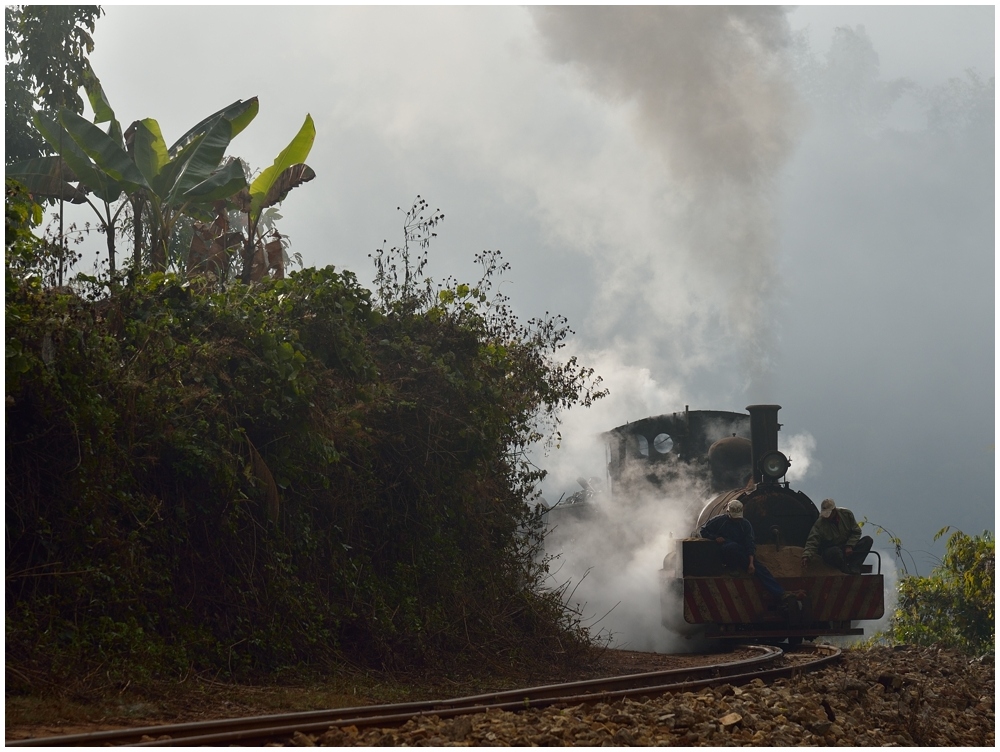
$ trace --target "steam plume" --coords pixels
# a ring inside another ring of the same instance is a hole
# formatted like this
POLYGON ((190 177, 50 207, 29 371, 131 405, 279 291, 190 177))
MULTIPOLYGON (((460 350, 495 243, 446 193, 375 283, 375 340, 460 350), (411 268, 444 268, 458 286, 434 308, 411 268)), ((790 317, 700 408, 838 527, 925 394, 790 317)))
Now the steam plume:
POLYGON ((631 261, 610 271, 619 283, 606 285, 601 318, 651 321, 661 338, 687 338, 686 359, 703 360, 710 333, 721 329, 727 336, 719 351, 740 350, 745 386, 764 387, 769 362, 768 347, 773 338, 768 307, 774 290, 776 241, 772 203, 775 177, 792 150, 800 120, 793 87, 786 73, 790 34, 782 8, 702 7, 558 7, 535 9, 535 19, 552 57, 573 67, 599 96, 634 110, 634 125, 647 144, 662 160, 670 180, 659 210, 672 219, 656 246, 630 249, 631 261))

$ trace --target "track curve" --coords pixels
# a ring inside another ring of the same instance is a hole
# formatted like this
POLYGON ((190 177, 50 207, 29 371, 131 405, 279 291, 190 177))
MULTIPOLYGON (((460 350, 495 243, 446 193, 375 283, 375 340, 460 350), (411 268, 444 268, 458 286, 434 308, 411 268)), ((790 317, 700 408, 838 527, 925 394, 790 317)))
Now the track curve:
POLYGON ((333 727, 396 727, 416 717, 434 715, 444 718, 493 710, 513 711, 530 708, 540 708, 559 703, 585 703, 614 701, 622 698, 689 690, 722 683, 741 684, 758 678, 768 680, 812 670, 839 658, 842 651, 832 646, 818 645, 799 648, 787 653, 776 647, 750 646, 758 654, 748 659, 693 668, 664 670, 536 687, 441 700, 357 707, 178 724, 20 740, 7 742, 8 747, 66 746, 180 746, 237 744, 254 745, 290 739, 295 733, 322 733, 333 727))

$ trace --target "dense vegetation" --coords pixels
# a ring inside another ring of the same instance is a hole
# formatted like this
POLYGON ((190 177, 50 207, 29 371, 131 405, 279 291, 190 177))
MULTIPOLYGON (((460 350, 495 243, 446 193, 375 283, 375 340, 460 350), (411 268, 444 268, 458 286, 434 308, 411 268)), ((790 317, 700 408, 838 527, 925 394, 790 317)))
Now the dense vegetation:
POLYGON ((372 666, 414 667, 430 660, 505 662, 534 655, 563 656, 586 641, 556 594, 542 590, 536 519, 528 503, 539 473, 525 460, 524 449, 547 432, 557 409, 599 396, 591 371, 555 355, 568 331, 559 318, 520 324, 489 286, 502 267, 497 254, 482 254, 483 277, 476 286, 450 283, 433 290, 410 246, 425 245, 437 220, 419 203, 408 216, 404 247, 377 253, 377 291, 364 289, 351 272, 308 268, 281 279, 219 289, 207 281, 154 272, 112 295, 95 286, 92 297, 41 283, 53 251, 27 232, 39 216, 37 205, 8 183, 6 242, 6 654, 9 688, 68 677, 120 681, 205 669, 235 674, 343 659, 372 666))
MULTIPOLYGON (((984 531, 982 535, 971 536, 956 530, 949 536, 943 561, 928 577, 904 576, 899 585, 899 600, 889 635, 897 642, 924 645, 938 644, 972 653, 993 652, 995 644, 995 540, 991 531, 984 531)), ((937 539, 948 533, 949 527, 937 533, 937 539)))

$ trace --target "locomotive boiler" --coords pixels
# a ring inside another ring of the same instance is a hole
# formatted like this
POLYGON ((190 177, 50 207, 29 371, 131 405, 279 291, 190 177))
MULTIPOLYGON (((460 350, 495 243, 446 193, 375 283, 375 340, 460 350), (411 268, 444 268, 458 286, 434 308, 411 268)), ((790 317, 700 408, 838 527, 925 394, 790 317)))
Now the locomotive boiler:
POLYGON ((786 480, 791 460, 778 449, 778 405, 750 405, 746 414, 720 411, 691 411, 651 417, 606 432, 608 489, 616 501, 666 488, 680 480, 699 483, 709 501, 702 503, 692 535, 674 541, 659 573, 662 625, 715 638, 802 641, 820 636, 864 634, 856 622, 881 618, 884 611, 884 586, 879 555, 873 551, 857 575, 845 574, 812 557, 808 566, 801 565, 802 548, 819 513, 816 503, 786 480), (699 528, 714 516, 724 513, 730 500, 743 502, 744 515, 754 528, 758 560, 766 565, 785 590, 799 595, 794 602, 772 603, 755 576, 724 568, 716 542, 697 537, 699 528))

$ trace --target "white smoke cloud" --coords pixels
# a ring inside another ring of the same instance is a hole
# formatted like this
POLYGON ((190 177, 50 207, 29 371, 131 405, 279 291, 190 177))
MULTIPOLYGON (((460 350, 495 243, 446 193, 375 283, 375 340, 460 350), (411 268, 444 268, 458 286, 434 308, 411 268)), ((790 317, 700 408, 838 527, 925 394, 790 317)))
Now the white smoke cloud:
POLYGON ((567 604, 579 613, 590 630, 623 648, 669 652, 691 649, 691 644, 661 626, 659 573, 665 553, 671 549, 673 538, 686 536, 694 522, 691 502, 700 498, 700 490, 692 486, 674 488, 669 496, 634 499, 608 495, 606 446, 600 434, 628 421, 675 410, 683 392, 679 383, 662 380, 644 365, 623 363, 620 354, 612 350, 587 351, 581 348, 567 347, 601 375, 610 395, 587 410, 570 410, 563 416, 560 445, 544 456, 537 450, 535 461, 549 472, 541 487, 549 505, 581 489, 576 478, 595 478, 602 494, 590 500, 591 517, 578 521, 557 512, 549 515, 555 529, 546 549, 560 555, 551 563, 550 587, 566 586, 567 604))
POLYGON ((777 246, 773 207, 775 178, 791 152, 802 120, 789 74, 790 35, 783 10, 776 8, 668 7, 560 7, 535 9, 534 16, 552 57, 570 66, 592 90, 609 102, 628 109, 633 124, 647 150, 645 168, 661 174, 658 190, 631 193, 639 219, 630 227, 615 221, 620 237, 604 236, 606 247, 595 247, 604 281, 594 312, 607 332, 617 333, 619 350, 632 348, 688 377, 696 369, 725 366, 736 351, 732 376, 736 386, 754 391, 766 389, 773 341, 771 301, 776 288, 775 262, 777 246), (630 263, 618 263, 625 248, 630 263))
POLYGON ((793 434, 785 438, 779 433, 779 447, 789 459, 791 463, 786 478, 791 483, 795 484, 799 483, 808 476, 811 469, 814 473, 821 470, 821 465, 814 455, 816 448, 816 439, 808 432, 793 434))
MULTIPOLYGON (((553 529, 546 547, 559 555, 551 564, 550 587, 566 586, 568 605, 580 614, 584 625, 613 646, 626 649, 668 652, 692 650, 700 646, 676 630, 667 630, 662 624, 660 573, 665 555, 673 550, 674 541, 691 534, 705 491, 704 485, 692 478, 680 480, 659 492, 652 487, 643 495, 610 495, 605 484, 602 493, 590 499, 584 516, 576 520, 572 508, 559 515, 558 507, 549 516, 553 529)), ((682 606, 678 598, 676 603, 667 602, 666 612, 679 616, 682 606)))

